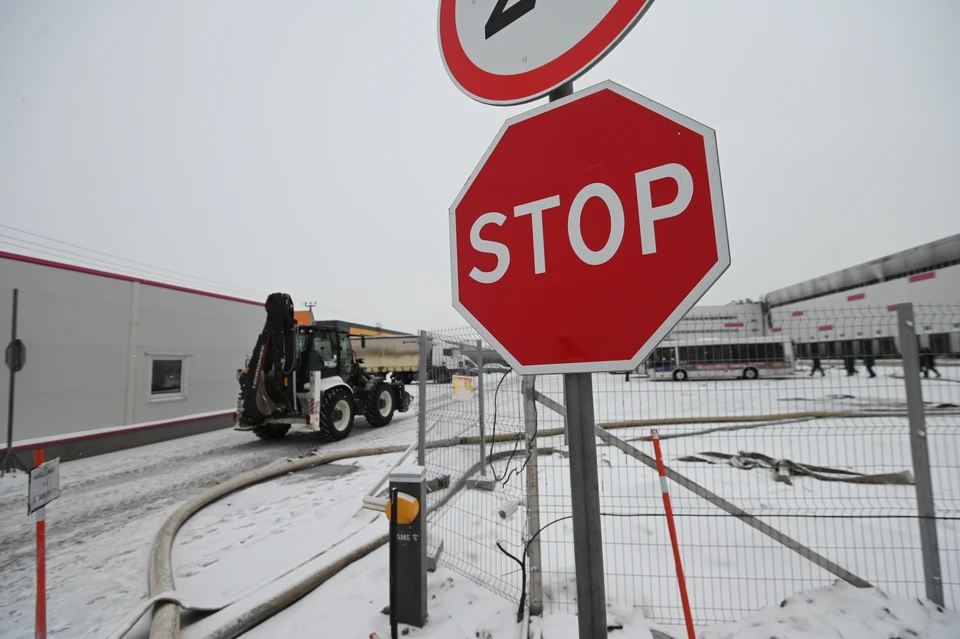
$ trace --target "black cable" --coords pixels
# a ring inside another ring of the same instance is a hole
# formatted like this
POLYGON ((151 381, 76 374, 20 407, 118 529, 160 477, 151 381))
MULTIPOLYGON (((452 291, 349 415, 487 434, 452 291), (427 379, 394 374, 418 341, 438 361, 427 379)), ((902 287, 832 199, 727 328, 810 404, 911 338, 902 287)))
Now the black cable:
POLYGON ((525 560, 522 561, 504 549, 498 541, 496 544, 499 550, 519 564, 521 569, 522 581, 524 585, 522 589, 517 616, 517 622, 522 621, 523 615, 523 611, 526 599, 526 571, 525 560))
MULTIPOLYGON (((494 407, 491 440, 491 450, 496 440, 496 428, 498 408, 498 396, 501 385, 507 376, 514 371, 510 370, 503 374, 496 387, 494 397, 494 407)), ((520 439, 517 438, 514 449, 507 460, 507 466, 508 470, 519 448, 520 439)), ((495 480, 499 483, 503 483, 504 479, 507 475, 506 470, 503 477, 497 477, 496 471, 493 464, 489 464, 495 480)), ((482 374, 481 370, 478 374, 482 374)))
MULTIPOLYGON (((505 473, 505 477, 502 483, 506 484, 510 477, 514 474, 519 477, 522 472, 524 471, 532 456, 533 452, 533 447, 537 437, 539 429, 539 422, 538 418, 535 422, 535 429, 532 437, 527 440, 527 456, 520 468, 505 473)), ((533 403, 533 408, 535 412, 537 411, 536 402, 533 403)))

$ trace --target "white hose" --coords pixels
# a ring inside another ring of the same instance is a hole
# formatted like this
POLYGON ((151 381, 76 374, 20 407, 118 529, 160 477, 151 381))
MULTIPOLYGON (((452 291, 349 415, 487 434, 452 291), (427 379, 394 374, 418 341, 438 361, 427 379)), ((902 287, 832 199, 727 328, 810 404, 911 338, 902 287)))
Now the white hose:
MULTIPOLYGON (((202 493, 184 504, 168 517, 155 538, 151 549, 148 580, 151 597, 174 590, 173 573, 171 555, 175 535, 187 520, 208 504, 237 490, 286 474, 349 458, 404 452, 406 445, 385 447, 358 449, 331 452, 279 464, 241 474, 202 493)), ((178 604, 168 601, 159 601, 154 611, 150 635, 151 639, 180 639, 180 616, 178 604)))
POLYGON ((213 606, 199 606, 188 602, 180 597, 176 592, 168 591, 156 595, 140 602, 137 606, 122 622, 120 627, 107 637, 110 639, 121 639, 132 630, 143 616, 155 605, 159 603, 170 603, 187 610, 213 612, 229 604, 213 606))
MULTIPOLYGON (((187 520, 205 506, 237 490, 286 474, 349 458, 404 452, 408 446, 391 446, 331 452, 274 465, 242 474, 216 486, 185 503, 167 518, 155 539, 150 553, 149 582, 151 598, 142 603, 129 617, 144 607, 133 623, 140 619, 146 611, 155 606, 150 635, 150 639, 180 639, 180 608, 213 612, 213 608, 189 608, 173 593, 174 589, 171 555, 175 535, 187 520)), ((598 424, 601 429, 635 428, 650 425, 738 422, 750 422, 799 418, 830 418, 871 417, 906 414, 899 411, 872 411, 868 412, 805 412, 747 416, 728 416, 637 420, 598 424)), ((428 448, 462 445, 478 443, 481 437, 459 437, 427 443, 428 448)), ((517 434, 509 433, 483 439, 489 442, 517 440, 517 434)), ((563 428, 540 431, 539 436, 545 437, 563 434, 563 428)), ((443 501, 459 489, 474 470, 464 475, 443 501)), ((362 549, 370 552, 381 544, 373 542, 362 549)), ((297 589, 301 596, 310 590, 297 589)), ((488 462, 493 461, 499 454, 488 457, 488 462)), ((431 510, 441 507, 444 503, 438 503, 431 510)), ((123 637, 129 629, 117 636, 123 637)))

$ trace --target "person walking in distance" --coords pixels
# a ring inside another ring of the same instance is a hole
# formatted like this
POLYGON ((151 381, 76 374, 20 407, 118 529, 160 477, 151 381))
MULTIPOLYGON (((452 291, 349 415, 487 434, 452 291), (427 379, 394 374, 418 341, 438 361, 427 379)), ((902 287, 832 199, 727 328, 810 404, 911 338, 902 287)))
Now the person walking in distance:
POLYGON ((869 374, 869 378, 875 378, 876 374, 874 370, 875 362, 875 357, 871 350, 868 350, 864 356, 864 364, 869 374))
POLYGON ((855 366, 855 357, 852 343, 846 342, 844 345, 844 360, 847 373, 847 376, 852 376, 859 373, 855 366))
POLYGON ((821 361, 819 351, 818 344, 815 343, 811 344, 812 368, 810 374, 812 376, 819 371, 822 377, 825 377, 825 373, 821 366, 821 361))
POLYGON ((922 347, 920 351, 921 369, 925 378, 928 378, 931 371, 936 374, 937 378, 941 378, 941 375, 935 365, 935 354, 927 347, 922 347))

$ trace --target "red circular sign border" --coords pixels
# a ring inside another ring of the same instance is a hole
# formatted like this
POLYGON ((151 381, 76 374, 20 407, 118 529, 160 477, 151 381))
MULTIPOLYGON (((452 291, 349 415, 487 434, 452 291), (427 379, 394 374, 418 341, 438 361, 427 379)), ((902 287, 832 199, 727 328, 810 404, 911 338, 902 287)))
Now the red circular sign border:
POLYGON ((465 93, 480 102, 507 106, 531 101, 543 96, 587 71, 624 38, 655 0, 619 0, 590 33, 561 55, 538 68, 517 75, 500 75, 487 72, 475 65, 462 48, 457 31, 455 13, 456 0, 439 0, 438 27, 442 61, 453 82, 465 93), (538 87, 535 91, 522 90, 531 84, 538 87))

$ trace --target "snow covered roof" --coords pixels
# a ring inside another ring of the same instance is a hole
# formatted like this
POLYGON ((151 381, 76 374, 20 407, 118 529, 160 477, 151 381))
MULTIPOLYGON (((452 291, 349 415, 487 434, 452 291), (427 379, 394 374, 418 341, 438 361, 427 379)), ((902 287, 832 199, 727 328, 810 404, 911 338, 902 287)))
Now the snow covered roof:
POLYGON ((771 308, 881 282, 943 267, 960 262, 960 234, 951 236, 813 279, 776 290, 764 296, 771 308))

